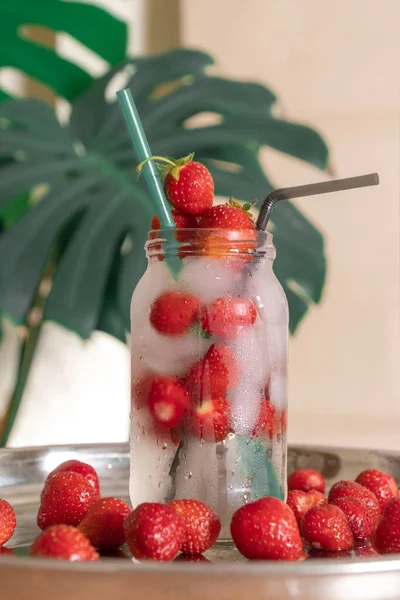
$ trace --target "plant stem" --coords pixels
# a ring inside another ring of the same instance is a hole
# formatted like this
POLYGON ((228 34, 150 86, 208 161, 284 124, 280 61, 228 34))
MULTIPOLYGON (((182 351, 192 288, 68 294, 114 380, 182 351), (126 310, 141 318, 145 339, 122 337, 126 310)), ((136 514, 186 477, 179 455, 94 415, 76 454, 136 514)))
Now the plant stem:
POLYGON ((17 380, 5 418, 4 425, 0 441, 0 447, 6 446, 16 419, 25 389, 27 380, 30 372, 42 325, 42 320, 37 326, 28 328, 28 334, 22 348, 18 371, 17 380))
MULTIPOLYGON (((30 372, 36 350, 42 327, 43 319, 41 318, 36 324, 27 325, 28 329, 28 333, 21 350, 17 379, 4 421, 0 439, 0 447, 5 447, 8 442, 11 433, 21 404, 30 372)), ((31 310, 35 309, 40 310, 43 315, 43 311, 47 296, 43 296, 40 292, 40 285, 38 291, 32 303, 31 310)), ((54 250, 45 268, 41 282, 46 278, 50 278, 55 268, 55 252, 54 250)))

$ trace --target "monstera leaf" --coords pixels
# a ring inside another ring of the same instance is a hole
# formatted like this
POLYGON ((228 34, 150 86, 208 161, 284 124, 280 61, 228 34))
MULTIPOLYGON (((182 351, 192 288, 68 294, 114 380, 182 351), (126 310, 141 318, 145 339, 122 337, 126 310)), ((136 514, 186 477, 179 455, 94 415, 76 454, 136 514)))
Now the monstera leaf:
MULTIPOLYGON (((90 85, 92 77, 79 66, 55 53, 52 49, 36 42, 32 37, 32 27, 36 26, 54 33, 63 32, 69 35, 110 64, 115 64, 124 59, 127 45, 127 25, 99 7, 89 5, 79 2, 66 2, 62 0, 6 0, 0 3, 0 67, 7 67, 16 69, 45 85, 58 95, 71 101, 90 85)), ((0 88, 0 100, 9 98, 9 94, 0 88)))
MULTIPOLYGON (((135 98, 153 153, 161 155, 182 156, 192 151, 209 167, 215 180, 216 193, 261 202, 273 186, 259 164, 259 151, 265 145, 324 169, 329 152, 322 138, 310 127, 275 118, 272 111, 276 96, 259 84, 238 82, 207 75, 206 68, 213 62, 207 54, 188 50, 177 50, 154 57, 127 60, 96 81, 73 103, 69 124, 61 125, 50 107, 36 100, 7 101, 0 104, 0 219, 10 214, 13 198, 30 190, 32 205, 4 226, 0 238, 0 312, 17 324, 24 324, 46 267, 51 259, 53 266, 52 288, 44 308, 44 318, 56 322, 86 338, 97 328, 123 340, 129 327, 129 304, 132 290, 145 268, 143 247, 153 210, 150 198, 137 179, 134 167, 136 160, 116 102, 107 100, 109 85, 120 72, 130 73, 128 84, 135 98), (207 126, 186 126, 189 118, 206 111, 220 115, 219 123, 207 126)), ((311 304, 320 301, 325 276, 324 239, 291 203, 279 203, 273 215, 274 237, 278 252, 276 271, 288 297, 291 317, 291 331, 295 330, 311 304)))

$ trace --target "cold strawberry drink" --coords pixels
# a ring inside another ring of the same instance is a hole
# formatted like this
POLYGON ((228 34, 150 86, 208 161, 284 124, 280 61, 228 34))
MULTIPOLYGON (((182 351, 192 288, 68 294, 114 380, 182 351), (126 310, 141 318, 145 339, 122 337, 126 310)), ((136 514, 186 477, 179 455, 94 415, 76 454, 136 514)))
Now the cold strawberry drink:
MULTIPOLYGON (((286 394, 288 315, 286 297, 273 271, 275 252, 271 234, 257 231, 248 209, 232 199, 227 205, 212 206, 213 198, 205 208, 204 201, 191 212, 190 186, 183 189, 185 201, 183 208, 175 199, 183 196, 169 194, 165 184, 168 199, 174 207, 173 214, 177 227, 173 232, 157 229, 150 231, 146 247, 148 267, 133 295, 131 306, 131 357, 132 363, 130 496, 134 507, 143 502, 165 502, 185 498, 201 500, 215 510, 222 522, 221 540, 230 540, 229 524, 233 513, 241 506, 263 496, 284 498, 286 482, 286 394)), ((186 173, 180 173, 180 182, 187 182, 186 173)), ((159 226, 155 217, 152 226, 159 226)))

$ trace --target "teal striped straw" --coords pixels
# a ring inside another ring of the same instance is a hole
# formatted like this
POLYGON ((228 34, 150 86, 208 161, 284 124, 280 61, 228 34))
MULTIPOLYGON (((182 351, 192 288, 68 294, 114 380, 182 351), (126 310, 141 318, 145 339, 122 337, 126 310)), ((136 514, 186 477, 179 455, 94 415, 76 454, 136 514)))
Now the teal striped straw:
MULTIPOLYGON (((131 138, 139 163, 151 157, 152 155, 138 112, 130 90, 128 87, 117 92, 117 98, 131 138)), ((162 228, 175 228, 175 223, 173 219, 170 207, 165 196, 162 184, 159 177, 156 165, 153 161, 148 161, 143 166, 142 171, 151 197, 162 228)))

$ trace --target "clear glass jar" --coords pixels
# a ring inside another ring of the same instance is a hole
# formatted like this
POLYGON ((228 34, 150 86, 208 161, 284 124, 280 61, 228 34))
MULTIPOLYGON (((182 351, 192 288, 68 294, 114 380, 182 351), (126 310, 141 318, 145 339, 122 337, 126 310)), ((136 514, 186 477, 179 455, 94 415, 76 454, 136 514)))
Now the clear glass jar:
POLYGON ((286 494, 286 448, 287 370, 288 316, 286 296, 273 271, 275 252, 271 234, 252 230, 245 232, 222 230, 181 229, 173 231, 151 231, 146 246, 148 268, 136 288, 131 302, 131 454, 130 495, 133 506, 146 501, 165 503, 176 498, 194 498, 206 503, 216 511, 222 521, 221 540, 230 540, 230 516, 243 504, 268 495, 284 498, 286 494))

